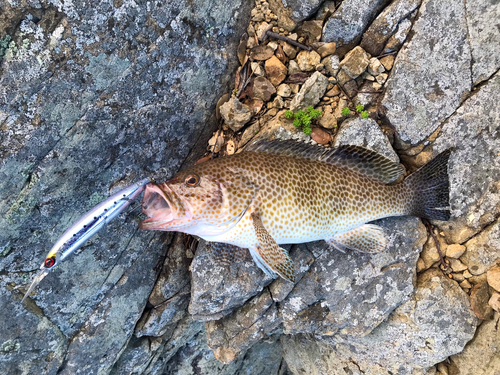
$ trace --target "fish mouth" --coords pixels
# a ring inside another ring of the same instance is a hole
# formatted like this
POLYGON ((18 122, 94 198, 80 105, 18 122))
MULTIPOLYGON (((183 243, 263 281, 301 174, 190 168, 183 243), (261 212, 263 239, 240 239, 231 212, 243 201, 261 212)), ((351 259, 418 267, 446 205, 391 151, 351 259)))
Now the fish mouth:
POLYGON ((175 203, 181 203, 174 192, 169 188, 167 184, 163 184, 161 188, 157 185, 151 183, 146 185, 142 206, 143 213, 149 217, 139 224, 140 229, 147 230, 174 230, 170 224, 179 219, 176 214, 175 203))

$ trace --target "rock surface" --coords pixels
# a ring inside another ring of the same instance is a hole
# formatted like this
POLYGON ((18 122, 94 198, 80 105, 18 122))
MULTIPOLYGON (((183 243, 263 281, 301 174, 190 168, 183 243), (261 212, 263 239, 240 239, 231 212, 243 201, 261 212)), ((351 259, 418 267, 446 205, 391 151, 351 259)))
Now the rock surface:
POLYGON ((494 375, 500 371, 500 345, 499 318, 500 316, 497 312, 492 319, 485 321, 480 325, 474 338, 464 350, 464 351, 451 357, 450 375, 494 375))
POLYGON ((342 55, 355 45, 361 38, 362 34, 372 20, 376 17, 377 13, 386 5, 390 2, 386 0, 345 0, 324 25, 322 40, 326 42, 336 42, 338 54, 342 55))
MULTIPOLYGON (((471 237, 487 225, 493 224, 500 215, 498 204, 500 195, 497 185, 500 180, 500 155, 493 150, 500 149, 500 138, 495 135, 499 130, 500 106, 498 98, 498 93, 500 89, 500 74, 497 74, 463 103, 463 104, 443 126, 436 138, 433 148, 433 155, 451 147, 456 148, 450 159, 449 171, 450 179, 450 202, 453 219, 447 225, 447 239, 449 243, 462 243, 471 237)), ((496 251, 494 247, 481 249, 476 246, 479 251, 496 251)), ((489 230, 495 241, 495 224, 489 230)), ((464 255, 474 257, 475 251, 470 251, 464 255)), ((483 242, 488 240, 482 234, 483 242)))
POLYGON ((382 155, 395 162, 399 162, 399 158, 392 148, 392 147, 386 136, 384 135, 375 121, 371 119, 363 119, 359 117, 355 117, 344 121, 341 126, 336 136, 334 144, 335 147, 351 144, 358 145, 377 152, 382 155))
POLYGON ((456 283, 448 279, 436 270, 429 270, 419 278, 415 296, 397 308, 390 316, 368 335, 361 337, 339 335, 326 339, 331 346, 325 346, 312 340, 305 341, 300 338, 283 338, 284 356, 293 373, 321 373, 338 374, 367 373, 386 375, 397 373, 402 375, 419 373, 423 374, 435 363, 443 360, 449 355, 459 352, 473 336, 478 321, 470 309, 467 296, 456 283), (449 306, 454 306, 451 312, 449 306))
POLYGON ((76 374, 109 373, 125 349, 141 316, 157 277, 156 265, 161 265, 171 236, 138 231, 134 213, 117 219, 84 246, 78 256, 71 257, 44 279, 32 297, 23 304, 19 301, 48 250, 65 229, 82 214, 118 188, 155 173, 162 178, 173 175, 181 166, 190 152, 200 155, 215 125, 214 110, 218 98, 226 91, 238 61, 232 57, 250 14, 250 2, 230 1, 221 6, 204 1, 165 3, 160 6, 138 6, 133 2, 96 2, 89 6, 73 2, 3 2, 0 20, 0 37, 3 42, 8 34, 12 39, 7 49, 1 48, 0 105, 0 239, 1 257, 0 296, 2 316, 9 324, 0 326, 1 345, 10 350, 0 361, 0 373, 76 374))
POLYGON ((309 77, 300 90, 298 94, 294 96, 290 105, 290 111, 304 110, 310 106, 315 107, 319 102, 325 93, 329 83, 328 78, 319 72, 315 72, 311 77, 309 77))
POLYGON ((387 117, 396 130, 399 138, 404 144, 417 144, 435 131, 441 122, 454 113, 471 89, 471 73, 470 69, 471 53, 467 36, 467 24, 464 3, 460 2, 451 3, 440 0, 424 0, 419 10, 419 14, 413 26, 414 37, 400 50, 382 103, 387 109, 387 117))

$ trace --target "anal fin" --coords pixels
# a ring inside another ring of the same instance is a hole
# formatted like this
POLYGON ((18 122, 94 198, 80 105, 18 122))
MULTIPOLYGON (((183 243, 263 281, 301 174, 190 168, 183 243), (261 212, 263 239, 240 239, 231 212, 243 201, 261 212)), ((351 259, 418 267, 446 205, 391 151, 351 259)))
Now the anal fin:
POLYGON ((386 246, 386 237, 383 229, 377 225, 369 224, 365 224, 358 227, 342 233, 341 232, 325 242, 343 252, 349 249, 367 253, 377 253, 385 250, 386 246))
POLYGON ((229 266, 233 263, 241 262, 245 260, 247 252, 247 249, 238 247, 233 245, 222 243, 213 242, 209 242, 207 245, 207 250, 211 258, 215 263, 227 266, 229 266))
POLYGON ((295 275, 293 266, 293 262, 289 256, 287 251, 279 246, 265 228, 260 217, 256 212, 251 214, 253 224, 259 244, 255 250, 266 266, 286 280, 293 282, 295 282, 295 275))

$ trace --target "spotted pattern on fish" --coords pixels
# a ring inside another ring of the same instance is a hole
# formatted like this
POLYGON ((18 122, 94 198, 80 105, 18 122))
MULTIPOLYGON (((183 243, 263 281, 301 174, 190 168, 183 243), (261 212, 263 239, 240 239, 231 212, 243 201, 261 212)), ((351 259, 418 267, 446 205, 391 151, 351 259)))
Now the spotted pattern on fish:
POLYGON ((183 232, 197 235, 209 241, 222 242, 249 249, 255 261, 263 271, 272 276, 280 275, 291 280, 293 276, 293 269, 289 272, 288 253, 277 245, 325 240, 338 248, 372 252, 384 250, 386 236, 375 225, 365 226, 367 222, 385 217, 414 214, 426 217, 426 212, 433 212, 431 218, 448 218, 448 183, 446 171, 449 152, 441 154, 434 166, 415 173, 416 177, 407 179, 411 184, 405 182, 395 185, 385 185, 397 178, 396 171, 403 171, 400 166, 373 152, 352 145, 332 150, 318 147, 272 142, 255 146, 248 151, 196 165, 163 184, 146 186, 143 209, 150 218, 141 223, 141 228, 183 232), (425 208, 430 200, 434 208, 430 211, 425 208), (191 181, 200 181, 194 186, 187 186, 191 181))

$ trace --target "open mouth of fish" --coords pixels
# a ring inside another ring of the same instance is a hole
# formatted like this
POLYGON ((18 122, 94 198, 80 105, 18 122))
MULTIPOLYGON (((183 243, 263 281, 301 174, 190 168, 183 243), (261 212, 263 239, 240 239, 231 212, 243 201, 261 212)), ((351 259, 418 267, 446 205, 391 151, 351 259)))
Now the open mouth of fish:
POLYGON ((143 212, 149 218, 140 223, 140 229, 155 230, 166 228, 166 226, 177 218, 171 204, 172 200, 168 195, 172 195, 174 192, 167 193, 161 189, 157 184, 148 184, 145 189, 142 206, 143 212))

